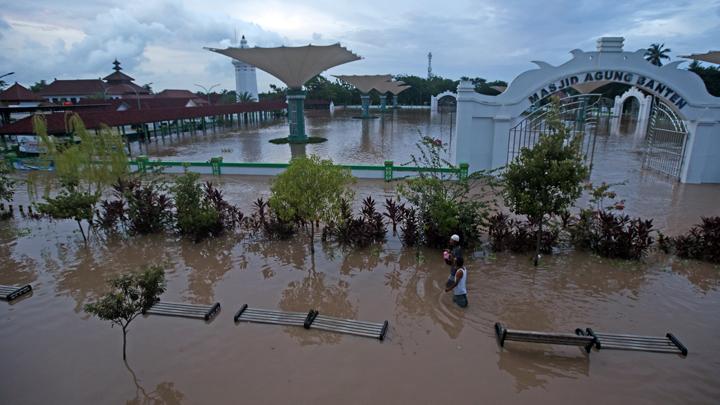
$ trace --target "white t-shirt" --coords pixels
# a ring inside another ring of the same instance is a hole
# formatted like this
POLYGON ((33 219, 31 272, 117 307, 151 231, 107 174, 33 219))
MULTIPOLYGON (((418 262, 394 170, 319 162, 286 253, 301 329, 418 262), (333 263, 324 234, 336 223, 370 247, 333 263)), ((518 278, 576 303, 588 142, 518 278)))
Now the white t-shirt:
POLYGON ((466 284, 467 278, 467 269, 464 267, 462 267, 457 269, 455 276, 455 280, 457 283, 453 290, 453 295, 460 295, 467 294, 466 284), (457 278, 462 270, 462 277, 458 282, 457 278))

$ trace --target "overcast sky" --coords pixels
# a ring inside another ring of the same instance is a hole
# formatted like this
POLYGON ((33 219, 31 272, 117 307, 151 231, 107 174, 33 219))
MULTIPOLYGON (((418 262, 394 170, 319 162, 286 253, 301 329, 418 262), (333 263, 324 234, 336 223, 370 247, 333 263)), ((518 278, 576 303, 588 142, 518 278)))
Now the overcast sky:
MULTIPOLYGON (((231 45, 235 32, 246 35, 251 46, 266 46, 340 43, 365 59, 331 69, 330 74, 404 73, 425 76, 427 71, 427 52, 433 52, 433 73, 455 79, 466 75, 511 81, 515 75, 533 67, 528 61, 539 60, 559 64, 569 59, 571 49, 594 50, 596 38, 603 36, 625 36, 625 50, 637 50, 657 41, 672 49, 671 56, 720 48, 720 0, 680 1, 651 0, 647 1, 524 0, 460 1, 449 0, 375 1, 314 0, 292 1, 264 0, 221 1, 139 0, 110 1, 100 0, 2 0, 0 8, 0 75, 12 70, 17 73, 4 79, 28 85, 40 80, 102 77, 110 73, 115 58, 121 61, 125 72, 135 78, 138 84, 153 83, 153 89, 182 88, 196 90, 195 83, 206 85, 220 83, 222 88, 234 89, 233 69, 229 58, 204 50, 202 46, 223 47, 231 45)), ((279 83, 269 75, 258 72, 260 92, 266 90, 269 83, 279 83)))

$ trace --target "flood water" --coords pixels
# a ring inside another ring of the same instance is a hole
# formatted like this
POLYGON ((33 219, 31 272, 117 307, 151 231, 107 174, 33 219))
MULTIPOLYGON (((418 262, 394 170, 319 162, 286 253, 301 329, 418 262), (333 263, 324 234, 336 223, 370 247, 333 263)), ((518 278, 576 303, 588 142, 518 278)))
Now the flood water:
POLYGON ((193 161, 206 161, 213 157, 222 156, 225 162, 286 162, 296 154, 315 154, 325 158, 331 158, 335 163, 356 164, 383 164, 385 160, 392 160, 397 164, 409 162, 411 153, 416 153, 415 143, 423 136, 431 136, 451 145, 454 113, 430 114, 428 110, 393 110, 383 114, 375 112, 376 119, 353 119, 360 114, 359 110, 337 110, 333 113, 323 110, 306 110, 306 133, 310 136, 327 138, 327 142, 307 145, 277 145, 269 143, 270 139, 286 137, 289 131, 287 122, 284 118, 241 124, 240 128, 219 130, 214 133, 165 137, 143 144, 133 144, 133 154, 141 153, 166 160, 193 161))
MULTIPOLYGON (((170 235, 105 240, 95 235, 86 248, 73 222, 30 221, 19 217, 0 223, 0 284, 32 283, 34 294, 11 305, 0 301, 0 403, 36 404, 57 403, 109 404, 122 403, 443 403, 638 403, 715 404, 720 396, 720 267, 693 261, 685 261, 655 252, 639 263, 602 259, 584 253, 564 251, 544 258, 535 269, 528 255, 469 253, 468 309, 457 308, 443 289, 448 271, 438 251, 405 249, 389 231, 386 244, 367 249, 344 250, 317 242, 314 259, 309 254, 306 240, 300 237, 286 243, 233 234, 196 244, 170 235), (153 263, 166 266, 168 287, 164 300, 208 304, 220 301, 223 311, 212 321, 154 316, 138 318, 130 327, 127 365, 121 360, 122 331, 83 313, 82 306, 103 293, 106 277, 153 263), (672 331, 690 350, 689 356, 603 350, 586 355, 579 348, 509 343, 501 349, 494 338, 493 323, 499 321, 511 328, 564 332, 590 327, 597 331, 661 336, 672 331), (303 312, 313 308, 326 315, 378 322, 388 320, 391 326, 384 341, 299 328, 232 322, 233 314, 245 303, 255 307, 303 312)), ((592 181, 628 182, 616 188, 631 214, 655 218, 655 224, 668 233, 683 233, 703 215, 720 215, 720 186, 681 185, 640 169, 638 149, 632 139, 614 136, 598 139, 592 181)), ((256 197, 269 194, 268 177, 220 177, 227 199, 248 212, 256 197)), ((357 200, 371 194, 377 201, 394 194, 393 185, 376 181, 358 181, 357 200)), ((403 159, 401 146, 415 143, 407 132, 386 141, 391 155, 377 151, 379 159, 403 159)), ((173 147, 177 156, 200 156, 217 147, 200 141, 173 147)), ((256 142, 260 150, 277 148, 279 161, 289 156, 289 148, 256 142)), ((343 153, 341 141, 321 145, 329 155, 343 153)), ((362 150, 361 134, 349 134, 347 142, 362 150)), ((407 127, 430 122, 426 119, 408 120, 407 127)), ((16 203, 27 204, 27 196, 20 190, 16 203)), ((273 130, 273 125, 256 130, 261 134, 273 130)), ((265 161, 274 161, 271 154, 259 154, 265 161)), ((363 125, 349 120, 338 125, 363 125)), ((239 161, 244 151, 234 147, 239 161)), ((228 134, 227 145, 238 141, 228 134)))

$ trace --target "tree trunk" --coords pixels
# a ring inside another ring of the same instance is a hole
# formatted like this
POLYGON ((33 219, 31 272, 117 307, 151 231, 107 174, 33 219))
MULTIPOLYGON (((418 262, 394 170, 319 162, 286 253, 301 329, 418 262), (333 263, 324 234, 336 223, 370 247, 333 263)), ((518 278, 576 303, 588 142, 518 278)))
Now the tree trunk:
POLYGON ((126 338, 127 332, 126 327, 123 327, 123 360, 126 360, 126 338))
POLYGON ((315 256, 314 255, 314 234, 315 226, 314 221, 310 221, 311 223, 310 243, 310 247, 311 255, 315 256))
POLYGON ((80 220, 76 220, 77 222, 82 235, 85 243, 87 244, 87 238, 84 232, 84 230, 81 224, 81 222, 80 220))
POLYGON ((539 260, 541 243, 542 233, 542 226, 543 222, 542 217, 539 221, 537 233, 536 238, 536 249, 534 261, 534 266, 538 266, 539 260))

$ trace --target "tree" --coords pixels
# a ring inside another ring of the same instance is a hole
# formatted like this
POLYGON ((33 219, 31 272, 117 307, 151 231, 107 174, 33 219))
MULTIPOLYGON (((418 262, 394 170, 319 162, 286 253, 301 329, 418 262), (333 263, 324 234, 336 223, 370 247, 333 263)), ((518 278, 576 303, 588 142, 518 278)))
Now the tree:
POLYGON ((672 51, 668 48, 664 48, 664 44, 659 44, 655 43, 650 45, 645 52, 644 56, 646 60, 653 64, 657 66, 662 66, 662 59, 670 59, 670 57, 666 54, 672 51))
POLYGON ((0 163, 0 201, 10 202, 13 198, 14 193, 15 181, 8 176, 12 169, 12 167, 7 161, 3 160, 0 163))
POLYGON ((156 265, 138 273, 123 274, 113 278, 108 281, 111 291, 95 302, 85 305, 84 311, 103 320, 111 321, 111 327, 116 325, 122 328, 123 336, 123 360, 126 360, 126 340, 129 326, 132 321, 159 300, 159 296, 165 291, 165 281, 164 270, 156 265))
POLYGON ((700 76, 700 77, 704 82, 708 92, 714 96, 720 97, 720 68, 716 66, 703 67, 698 61, 694 61, 689 64, 688 70, 693 72, 700 76))
POLYGON ((336 222, 340 213, 341 204, 343 200, 352 201, 353 193, 349 186, 354 180, 349 170, 333 164, 331 160, 321 160, 316 154, 309 157, 302 157, 293 159, 285 172, 277 176, 272 183, 269 204, 272 209, 282 219, 286 221, 298 221, 310 225, 310 251, 314 256, 314 247, 315 227, 321 220, 325 223, 336 222))
POLYGON ((581 149, 582 136, 572 136, 560 119, 559 100, 555 97, 549 106, 548 121, 550 131, 541 135, 535 147, 522 149, 517 159, 508 165, 503 175, 504 190, 503 195, 506 204, 514 213, 527 216, 529 221, 536 227, 536 249, 534 263, 538 265, 543 225, 547 218, 566 212, 582 192, 582 183, 589 173, 582 160, 581 149))
POLYGON ((413 166, 427 168, 432 170, 420 172, 417 177, 407 179, 398 188, 398 192, 414 207, 413 216, 405 223, 415 221, 417 235, 411 240, 417 240, 429 247, 445 247, 452 234, 459 234, 462 245, 471 245, 478 240, 480 226, 489 214, 491 203, 477 198, 471 198, 471 188, 483 194, 485 185, 493 186, 491 180, 484 172, 473 173, 472 179, 465 177, 458 178, 459 168, 444 157, 448 154, 446 146, 438 139, 423 137, 417 144, 418 154, 411 154, 411 162, 413 166), (475 182, 481 183, 477 188, 475 182))
MULTIPOLYGON (((76 219, 86 243, 87 241, 81 221, 86 220, 91 227, 95 205, 107 187, 126 175, 128 171, 128 162, 121 136, 105 126, 91 136, 77 114, 69 114, 66 122, 67 134, 79 138, 79 143, 62 141, 54 136, 48 135, 45 121, 43 115, 34 115, 33 120, 34 131, 39 135, 44 152, 41 158, 52 163, 61 191, 57 197, 51 198, 49 194, 54 185, 52 176, 43 176, 45 183, 45 203, 39 205, 40 211, 56 219, 76 219)), ((31 175, 28 180, 33 185, 36 181, 35 176, 31 175)))
POLYGON ((257 101, 253 95, 251 93, 247 92, 243 92, 237 96, 237 102, 239 103, 243 103, 257 101))
POLYGON ((39 92, 48 86, 47 82, 43 79, 30 86, 30 90, 35 93, 39 92))
POLYGON ((142 88, 146 90, 151 94, 153 94, 153 90, 151 86, 152 83, 147 83, 142 86, 142 88))

